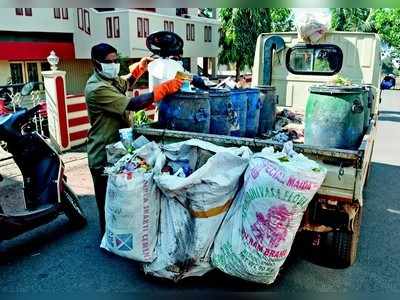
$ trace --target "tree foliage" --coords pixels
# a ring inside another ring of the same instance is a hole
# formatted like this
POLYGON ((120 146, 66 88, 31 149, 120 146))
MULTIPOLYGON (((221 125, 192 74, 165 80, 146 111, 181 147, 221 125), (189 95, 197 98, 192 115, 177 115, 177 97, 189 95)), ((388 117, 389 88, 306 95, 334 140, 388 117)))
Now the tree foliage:
POLYGON ((400 8, 382 8, 378 9, 366 8, 334 8, 332 11, 332 29, 340 31, 355 31, 372 32, 380 34, 381 38, 388 46, 393 47, 400 48, 400 8))
POLYGON ((371 8, 334 8, 331 9, 332 17, 332 29, 339 31, 371 31, 370 27, 369 18, 371 13, 373 13, 371 8))
POLYGON ((383 8, 374 10, 373 18, 373 22, 375 31, 381 35, 383 41, 389 45, 389 46, 394 47, 398 49, 400 48, 400 8, 383 8))
POLYGON ((367 8, 335 8, 331 10, 332 12, 332 29, 340 31, 357 31, 378 33, 383 41, 390 48, 390 55, 382 60, 382 71, 385 73, 398 73, 398 71, 393 64, 393 59, 400 59, 400 8, 381 8, 377 9, 367 8))
POLYGON ((240 71, 246 66, 252 66, 253 62, 256 43, 259 34, 274 31, 287 31, 292 29, 293 25, 291 17, 291 10, 284 8, 273 9, 269 8, 222 8, 218 10, 221 23, 220 30, 220 38, 219 43, 221 50, 219 57, 219 62, 223 64, 236 63, 236 76, 238 79, 240 71))

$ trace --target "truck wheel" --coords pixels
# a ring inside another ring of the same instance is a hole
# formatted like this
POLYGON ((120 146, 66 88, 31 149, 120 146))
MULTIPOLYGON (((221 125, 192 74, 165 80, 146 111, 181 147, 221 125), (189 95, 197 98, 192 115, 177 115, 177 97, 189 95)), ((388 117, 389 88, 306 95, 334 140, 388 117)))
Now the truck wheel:
POLYGON ((332 245, 331 243, 332 250, 332 254, 334 263, 337 267, 344 268, 351 266, 355 262, 357 253, 358 244, 360 233, 360 227, 361 221, 362 209, 361 206, 354 220, 353 231, 343 230, 335 231, 333 234, 332 245))
POLYGON ((73 225, 77 226, 78 227, 83 227, 87 222, 86 218, 80 206, 78 197, 75 194, 68 185, 64 182, 64 191, 62 195, 62 199, 61 199, 64 211, 67 216, 73 225))

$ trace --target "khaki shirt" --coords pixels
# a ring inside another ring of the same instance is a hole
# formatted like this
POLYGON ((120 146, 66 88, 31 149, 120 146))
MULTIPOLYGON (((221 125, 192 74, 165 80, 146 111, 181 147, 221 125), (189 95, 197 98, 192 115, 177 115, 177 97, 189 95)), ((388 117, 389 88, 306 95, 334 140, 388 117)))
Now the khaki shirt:
POLYGON ((129 102, 130 98, 125 95, 128 85, 127 81, 119 77, 113 80, 102 79, 96 72, 88 79, 85 90, 85 96, 91 128, 88 134, 88 142, 87 147, 89 167, 93 169, 101 168, 105 166, 107 161, 106 151, 105 146, 119 141, 119 129, 129 126, 126 109, 129 102))

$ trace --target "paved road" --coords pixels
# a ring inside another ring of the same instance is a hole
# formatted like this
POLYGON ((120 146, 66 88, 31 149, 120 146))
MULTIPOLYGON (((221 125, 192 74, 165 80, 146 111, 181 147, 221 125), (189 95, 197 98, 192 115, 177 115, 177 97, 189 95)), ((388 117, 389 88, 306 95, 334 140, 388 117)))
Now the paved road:
MULTIPOLYGON (((366 204, 364 214, 358 260, 353 267, 346 269, 331 269, 315 265, 296 256, 291 261, 287 269, 279 281, 271 287, 265 287, 230 278, 217 271, 200 278, 189 279, 178 284, 146 277, 142 274, 137 263, 104 253, 99 250, 99 238, 97 232, 97 218, 92 190, 79 180, 79 175, 72 179, 74 187, 82 194, 82 205, 89 214, 89 225, 82 230, 76 231, 69 227, 66 219, 62 217, 50 224, 12 241, 7 241, 0 246, 0 291, 79 291, 84 290, 117 291, 294 291, 400 291, 400 236, 399 232, 400 220, 400 92, 385 94, 381 107, 381 113, 369 184, 365 191, 366 204)), ((77 161, 75 165, 71 165, 69 172, 82 175, 87 180, 87 170, 84 164, 77 161)))

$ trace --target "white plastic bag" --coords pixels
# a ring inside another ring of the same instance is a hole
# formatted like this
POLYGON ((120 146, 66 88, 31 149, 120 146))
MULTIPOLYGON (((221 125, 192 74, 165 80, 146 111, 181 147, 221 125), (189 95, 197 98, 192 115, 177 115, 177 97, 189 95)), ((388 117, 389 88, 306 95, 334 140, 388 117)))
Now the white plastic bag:
POLYGON ((128 152, 124 145, 120 140, 119 142, 112 144, 106 146, 107 160, 108 163, 110 164, 114 164, 118 162, 118 160, 119 160, 128 153, 128 152))
MULTIPOLYGON (((248 147, 234 148, 225 148, 206 142, 198 140, 190 140, 184 142, 166 145, 163 149, 164 153, 157 159, 158 168, 168 162, 186 161, 187 167, 193 171, 188 177, 182 177, 167 174, 155 176, 155 181, 162 192, 161 203, 160 234, 156 250, 156 258, 153 263, 144 265, 144 271, 152 275, 171 279, 176 281, 182 278, 190 276, 200 276, 212 269, 210 262, 210 250, 216 234, 239 187, 239 181, 247 166, 251 152, 248 147)), ((178 171, 177 175, 185 172, 178 171)))
POLYGON ((289 142, 285 147, 283 152, 274 153, 272 148, 265 149, 260 153, 255 154, 251 159, 245 174, 245 182, 238 196, 228 213, 214 243, 212 254, 212 264, 227 274, 248 280, 268 284, 272 283, 278 274, 280 268, 289 254, 294 238, 302 219, 305 210, 325 178, 326 170, 304 156, 293 151, 289 142))
POLYGON ((329 30, 331 22, 331 16, 329 11, 320 10, 314 9, 295 9, 295 24, 298 33, 299 39, 303 40, 309 43, 316 43, 321 40, 325 33, 329 30))
MULTIPOLYGON (((155 184, 153 178, 153 173, 156 169, 153 168, 153 172, 146 172, 146 173, 138 169, 129 174, 109 174, 105 207, 106 231, 101 243, 101 247, 117 255, 142 262, 150 262, 154 260, 154 252, 157 241, 157 235, 159 222, 160 204, 160 193, 155 184)), ((157 144, 152 142, 135 151, 133 155, 137 155, 146 161, 150 166, 154 166, 156 158, 161 152, 157 144)), ((127 161, 133 154, 128 154, 118 162, 127 161)), ((114 169, 110 168, 109 173, 114 169)), ((115 166, 114 170, 119 170, 115 166)))

